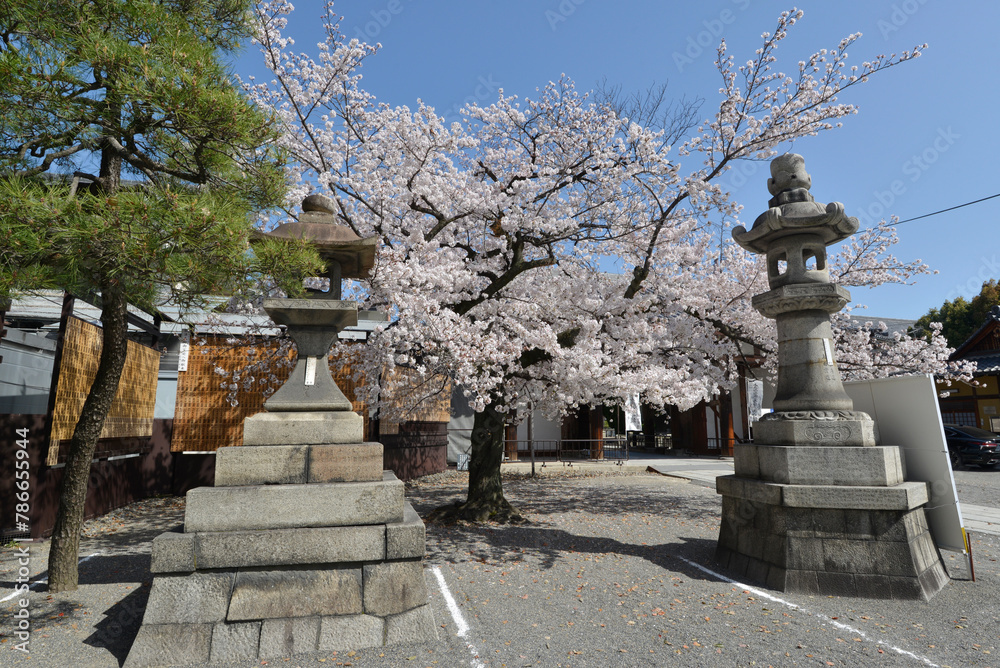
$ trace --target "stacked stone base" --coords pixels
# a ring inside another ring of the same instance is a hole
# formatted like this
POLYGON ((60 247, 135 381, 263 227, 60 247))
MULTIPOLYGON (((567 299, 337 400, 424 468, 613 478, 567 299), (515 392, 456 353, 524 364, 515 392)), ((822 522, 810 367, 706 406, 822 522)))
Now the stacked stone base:
POLYGON ((874 598, 928 600, 949 581, 928 528, 922 506, 928 501, 927 483, 904 482, 898 447, 853 448, 794 446, 738 445, 735 451, 736 475, 717 478, 717 491, 723 495, 722 521, 716 560, 739 576, 754 580, 778 591, 874 598))
POLYGON ((348 445, 283 445, 219 449, 215 488, 199 488, 188 492, 184 533, 164 533, 153 541, 151 570, 155 576, 142 625, 126 662, 127 667, 189 665, 274 658, 319 651, 344 650, 436 640, 437 636, 423 573, 425 534, 423 522, 403 497, 403 484, 389 471, 381 472, 381 444, 359 443, 348 445))

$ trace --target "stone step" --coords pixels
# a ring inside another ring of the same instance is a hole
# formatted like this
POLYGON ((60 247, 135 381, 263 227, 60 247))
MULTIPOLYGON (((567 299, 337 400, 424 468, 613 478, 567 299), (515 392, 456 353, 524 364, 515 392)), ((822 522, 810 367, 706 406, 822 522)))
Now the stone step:
POLYGON ((881 486, 792 485, 776 483, 744 478, 733 475, 716 477, 716 487, 718 494, 778 506, 823 509, 909 510, 922 506, 928 502, 928 482, 906 482, 887 487, 881 486))
POLYGON ((142 624, 124 664, 126 668, 148 668, 153 666, 180 665, 200 666, 280 658, 303 653, 355 650, 399 644, 433 642, 439 638, 430 605, 424 604, 404 612, 383 617, 367 614, 287 618, 234 622, 142 624))
POLYGON ((382 480, 375 482, 358 482, 243 486, 233 487, 205 487, 193 489, 186 494, 185 533, 365 525, 403 522, 404 509, 404 486, 391 471, 384 471, 382 480))
POLYGON ((734 449, 734 467, 736 476, 786 484, 808 485, 879 486, 885 487, 897 485, 904 482, 902 463, 899 446, 846 447, 832 446, 737 444, 734 449))
POLYGON ((357 526, 212 532, 164 533, 153 540, 151 570, 154 574, 169 573, 189 573, 195 570, 347 563, 419 558, 425 555, 425 529, 422 521, 407 501, 402 521, 394 523, 357 526))
POLYGON ((347 444, 277 445, 223 447, 216 451, 215 487, 222 487, 273 484, 380 481, 383 476, 383 445, 376 442, 347 444))
POLYGON ((363 442, 363 418, 357 413, 350 411, 291 411, 287 412, 265 412, 256 414, 243 421, 243 445, 280 445, 347 444, 363 442))

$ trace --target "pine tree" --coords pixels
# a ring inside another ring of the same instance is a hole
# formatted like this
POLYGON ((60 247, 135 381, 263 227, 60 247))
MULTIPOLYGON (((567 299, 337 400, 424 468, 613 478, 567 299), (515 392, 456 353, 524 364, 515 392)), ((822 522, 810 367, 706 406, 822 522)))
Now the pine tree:
POLYGON ((274 272, 285 287, 296 288, 292 277, 316 268, 316 256, 303 247, 286 248, 270 245, 248 250, 256 211, 277 204, 286 192, 279 156, 271 146, 276 132, 273 116, 252 104, 233 84, 224 61, 247 38, 251 3, 244 0, 0 0, 0 197, 6 204, 0 212, 0 299, 21 290, 56 286, 80 295, 96 296, 102 309, 103 344, 97 373, 72 437, 50 551, 49 591, 76 590, 79 539, 92 457, 126 358, 128 303, 152 310, 165 293, 176 303, 194 303, 200 294, 236 290, 258 271, 274 272))

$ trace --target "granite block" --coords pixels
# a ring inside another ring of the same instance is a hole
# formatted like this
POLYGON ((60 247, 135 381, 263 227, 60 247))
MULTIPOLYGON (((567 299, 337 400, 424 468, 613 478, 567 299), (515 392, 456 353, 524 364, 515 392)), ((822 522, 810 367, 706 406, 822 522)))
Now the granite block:
POLYGON ((816 571, 824 569, 825 559, 823 549, 823 540, 816 538, 787 538, 786 567, 790 570, 816 571))
POLYGON ((892 599, 892 592, 890 578, 884 575, 860 574, 855 574, 855 579, 858 595, 868 598, 885 599, 892 599))
POLYGON ((381 480, 383 475, 383 447, 381 443, 353 443, 337 445, 313 445, 309 447, 308 470, 307 483, 373 481, 381 480))
POLYGON ((927 502, 927 484, 920 482, 906 482, 890 487, 857 486, 853 487, 818 485, 792 485, 782 486, 781 494, 784 505, 793 507, 816 508, 838 508, 884 510, 904 510, 916 508, 927 502))
POLYGON ((385 620, 380 617, 369 615, 350 615, 344 616, 322 617, 321 622, 319 640, 319 651, 328 651, 355 650, 372 647, 382 646, 385 641, 385 620))
POLYGON ((387 617, 386 622, 386 645, 434 642, 438 640, 437 630, 431 609, 429 605, 423 605, 408 611, 387 617))
POLYGON ((410 503, 406 502, 404 508, 403 522, 393 523, 387 523, 385 527, 386 547, 385 559, 393 560, 398 559, 423 558, 425 554, 426 544, 425 525, 410 503))
MULTIPOLYGON (((885 542, 877 541, 869 544, 875 573, 883 575, 901 577, 915 577, 917 573, 912 553, 908 542, 885 542)), ((894 598, 898 598, 894 593, 894 598)))
POLYGON ((385 524, 342 527, 331 527, 218 532, 202 532, 184 535, 196 537, 196 555, 199 568, 211 569, 316 564, 332 564, 349 562, 378 561, 385 559, 386 539, 385 524))
POLYGON ((770 589, 781 591, 785 591, 786 571, 784 567, 777 566, 772 564, 769 569, 766 581, 766 586, 770 589))
POLYGON ((216 451, 215 487, 273 484, 303 484, 308 482, 306 470, 308 446, 296 445, 268 445, 260 446, 245 445, 237 447, 223 447, 216 451))
POLYGON ((739 478, 734 475, 716 477, 716 486, 717 492, 723 495, 771 505, 782 505, 782 485, 754 480, 739 478))
POLYGON ((140 628, 124 664, 124 668, 146 668, 176 665, 206 665, 209 661, 213 624, 144 624, 140 628))
POLYGON ((921 600, 925 598, 923 589, 917 577, 913 576, 890 576, 889 579, 893 599, 900 600, 921 600))
POLYGON ((757 446, 752 444, 736 444, 734 447, 734 472, 737 477, 750 478, 755 479, 759 477, 760 470, 757 453, 757 446))
POLYGON ((760 583, 766 583, 770 568, 770 565, 762 560, 754 558, 751 558, 749 562, 746 577, 751 580, 760 583))
POLYGON ((827 572, 850 573, 861 573, 872 574, 876 572, 872 558, 871 541, 826 538, 822 540, 824 560, 824 568, 827 572))
POLYGON ((880 446, 856 448, 845 448, 841 446, 775 445, 756 445, 760 472, 758 477, 762 480, 784 484, 856 486, 891 486, 903 482, 903 473, 898 446, 880 446))
POLYGON ((925 571, 918 576, 918 582, 921 588, 923 600, 928 600, 951 581, 940 561, 938 561, 925 571))
POLYGON ((785 586, 784 591, 796 593, 809 594, 816 594, 820 593, 816 571, 808 570, 786 569, 785 586))
MULTIPOLYGON (((762 445, 787 446, 804 446, 871 447, 875 446, 874 422, 870 420, 772 420, 755 421, 753 426, 755 442, 762 445)), ((763 462, 760 469, 764 471, 763 462)))
POLYGON ((737 551, 751 558, 762 559, 764 552, 764 542, 767 537, 767 535, 750 527, 744 527, 739 530, 738 534, 737 551))
POLYGON ((261 631, 261 621, 252 622, 224 623, 216 623, 213 630, 210 657, 211 663, 222 662, 234 662, 252 660, 257 658, 261 631))
POLYGON ((303 617, 292 619, 265 619, 262 624, 258 657, 263 658, 277 658, 317 651, 320 625, 320 617, 303 617))
POLYGON ((428 595, 424 578, 422 561, 416 560, 379 563, 363 565, 364 613, 382 616, 400 613, 427 603, 428 595))
POLYGON ((153 539, 152 543, 150 571, 155 574, 166 573, 192 572, 196 569, 195 556, 195 540, 192 534, 172 532, 166 532, 153 539))
POLYGON ((213 488, 203 487, 188 491, 185 515, 185 533, 231 531, 376 524, 403 521, 404 485, 389 471, 385 471, 383 481, 366 482, 289 485, 271 485, 213 488))
POLYGON ((858 592, 853 572, 826 572, 820 571, 816 573, 817 585, 819 592, 825 595, 844 596, 854 597, 858 595, 858 592))
POLYGON ((363 439, 363 417, 352 411, 317 411, 313 412, 271 412, 259 413, 244 420, 243 439, 243 446, 301 445, 353 443, 361 443, 363 439))
POLYGON ((361 570, 357 568, 334 568, 318 570, 301 569, 254 571, 241 571, 237 574, 228 613, 228 621, 309 617, 314 616, 357 614, 362 613, 362 589, 361 570))
POLYGON ((159 575, 154 578, 142 625, 175 624, 199 624, 219 622, 225 619, 231 591, 235 576, 233 572, 197 572, 184 575, 159 575))

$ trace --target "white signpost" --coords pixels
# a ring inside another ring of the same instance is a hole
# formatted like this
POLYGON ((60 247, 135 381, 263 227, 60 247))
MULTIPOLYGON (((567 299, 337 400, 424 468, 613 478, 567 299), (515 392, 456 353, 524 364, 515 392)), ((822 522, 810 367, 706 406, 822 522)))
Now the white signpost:
POLYGON ((965 531, 951 467, 933 377, 928 374, 864 381, 845 382, 843 386, 854 403, 854 410, 867 412, 875 420, 879 444, 899 446, 903 457, 904 473, 907 481, 921 481, 929 483, 929 503, 924 507, 931 535, 940 549, 966 553, 965 531))

